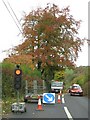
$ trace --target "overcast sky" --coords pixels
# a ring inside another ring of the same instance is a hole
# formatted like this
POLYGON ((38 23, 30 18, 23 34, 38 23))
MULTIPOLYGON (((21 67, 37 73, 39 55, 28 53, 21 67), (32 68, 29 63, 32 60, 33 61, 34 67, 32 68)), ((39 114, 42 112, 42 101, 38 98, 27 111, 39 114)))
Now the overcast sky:
MULTIPOLYGON (((88 38, 88 4, 89 0, 71 0, 0 0, 0 34, 1 32, 0 37, 0 61, 1 61, 6 57, 6 53, 1 52, 3 51, 13 47, 14 46, 18 45, 21 42, 22 38, 19 34, 20 32, 13 20, 5 6, 2 1, 4 1, 8 6, 7 2, 9 2, 16 15, 19 20, 23 17, 23 12, 29 13, 31 10, 36 9, 38 8, 36 7, 42 7, 42 8, 46 7, 47 3, 55 4, 59 6, 59 8, 64 8, 68 6, 70 6, 70 14, 77 20, 82 20, 82 22, 79 31, 79 37, 82 38, 88 38)), ((82 48, 82 52, 78 54, 80 55, 79 56, 77 62, 76 61, 77 66, 84 65, 82 66, 87 66, 88 64, 88 46, 86 42, 85 44, 82 48)))

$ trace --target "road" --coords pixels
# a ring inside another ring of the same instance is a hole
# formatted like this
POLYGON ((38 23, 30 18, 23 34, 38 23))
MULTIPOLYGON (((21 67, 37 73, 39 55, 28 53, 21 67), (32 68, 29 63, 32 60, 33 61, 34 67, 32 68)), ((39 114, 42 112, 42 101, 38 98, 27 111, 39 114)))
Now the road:
POLYGON ((83 96, 82 97, 78 96, 71 96, 68 94, 62 94, 62 97, 60 97, 61 99, 61 103, 57 103, 57 94, 56 96, 56 100, 55 104, 42 104, 43 111, 39 111, 35 109, 37 109, 37 103, 26 103, 27 111, 26 113, 13 113, 9 114, 8 118, 67 118, 71 120, 72 117, 72 120, 74 120, 76 118, 84 118, 82 119, 88 118, 88 98, 87 98, 83 96))

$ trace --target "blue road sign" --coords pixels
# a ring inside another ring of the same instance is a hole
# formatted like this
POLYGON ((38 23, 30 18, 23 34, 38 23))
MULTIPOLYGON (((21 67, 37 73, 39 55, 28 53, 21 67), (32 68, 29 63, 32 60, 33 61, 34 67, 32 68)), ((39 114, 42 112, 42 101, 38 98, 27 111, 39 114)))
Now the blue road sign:
POLYGON ((43 93, 43 103, 55 103, 55 93, 43 93))

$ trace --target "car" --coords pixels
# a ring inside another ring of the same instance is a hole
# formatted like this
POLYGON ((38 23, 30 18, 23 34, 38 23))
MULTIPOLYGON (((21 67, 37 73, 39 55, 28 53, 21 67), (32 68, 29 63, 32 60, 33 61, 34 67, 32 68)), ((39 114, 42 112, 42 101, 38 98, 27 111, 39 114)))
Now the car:
POLYGON ((16 102, 12 104, 11 107, 11 111, 14 112, 22 112, 20 113, 26 112, 26 107, 25 102, 18 102, 20 103, 16 102))
POLYGON ((39 95, 41 98, 42 101, 42 98, 43 95, 42 94, 30 93, 29 93, 25 95, 24 98, 24 102, 38 102, 39 95))
POLYGON ((70 93, 70 91, 72 88, 72 86, 79 86, 79 84, 74 84, 69 87, 67 92, 70 93))
POLYGON ((83 96, 83 91, 80 85, 78 84, 73 84, 71 88, 70 87, 69 92, 71 96, 74 95, 78 95, 83 96))

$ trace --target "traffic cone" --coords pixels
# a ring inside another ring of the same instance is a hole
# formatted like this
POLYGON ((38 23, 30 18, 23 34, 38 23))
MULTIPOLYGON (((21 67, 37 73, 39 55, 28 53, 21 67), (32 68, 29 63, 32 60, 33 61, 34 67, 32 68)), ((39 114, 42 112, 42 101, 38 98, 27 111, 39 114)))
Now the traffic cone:
POLYGON ((61 103, 60 95, 62 94, 58 93, 58 98, 57 103, 61 103))
POLYGON ((62 95, 62 91, 60 89, 60 95, 62 95))
POLYGON ((41 101, 41 97, 39 95, 38 100, 38 105, 36 110, 38 110, 42 111, 43 109, 42 108, 41 101))

